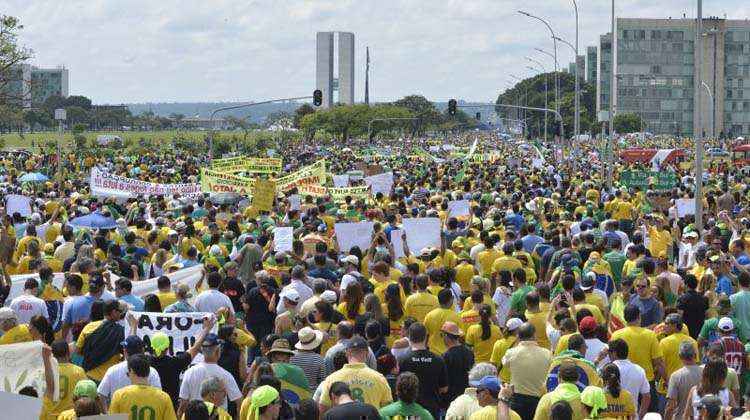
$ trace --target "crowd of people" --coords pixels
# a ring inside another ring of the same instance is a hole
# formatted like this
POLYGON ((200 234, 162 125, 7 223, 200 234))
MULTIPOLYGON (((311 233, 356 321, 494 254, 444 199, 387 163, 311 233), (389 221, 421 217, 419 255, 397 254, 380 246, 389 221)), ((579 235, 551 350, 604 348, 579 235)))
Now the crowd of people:
MULTIPOLYGON (((330 195, 307 196, 296 188, 279 192, 270 211, 256 209, 249 198, 157 196, 107 197, 91 195, 87 177, 91 169, 156 183, 198 183, 206 158, 175 149, 138 156, 84 151, 64 157, 61 180, 43 153, 6 156, 1 165, 2 194, 30 197, 29 214, 1 212, 0 253, 3 275, 0 345, 37 341, 43 342, 46 389, 22 388, 21 393, 43 399, 41 420, 65 420, 105 413, 125 413, 133 420, 419 419, 423 420, 556 419, 701 419, 750 418, 750 346, 750 222, 747 179, 736 169, 705 176, 703 221, 678 208, 678 201, 696 197, 691 171, 666 165, 659 170, 677 172, 677 183, 664 191, 619 184, 620 171, 634 167, 616 163, 614 189, 608 190, 595 145, 584 145, 572 155, 482 133, 445 139, 408 139, 316 146, 291 140, 276 147, 287 173, 324 158, 331 176, 363 169, 394 173, 391 192, 334 200, 330 195), (187 351, 171 354, 169 335, 159 332, 144 341, 133 313, 203 313, 203 328, 187 351), (400 227, 406 218, 439 218, 441 246, 410 249, 400 227), (336 223, 373 221, 369 246, 340 249, 336 223), (69 221, 93 213, 116 220, 116 227, 80 228, 69 221), (278 251, 273 229, 293 227, 292 250, 278 251), (195 285, 177 281, 179 271, 201 266, 201 280, 195 285), (52 180, 32 183, 18 181, 21 174, 47 170, 52 180), (451 215, 449 201, 470 200, 469 215, 451 215), (159 290, 142 296, 133 290, 154 278, 159 290), (11 285, 20 282, 24 292, 13 294, 11 285)), ((352 175, 351 186, 363 182, 352 175)))

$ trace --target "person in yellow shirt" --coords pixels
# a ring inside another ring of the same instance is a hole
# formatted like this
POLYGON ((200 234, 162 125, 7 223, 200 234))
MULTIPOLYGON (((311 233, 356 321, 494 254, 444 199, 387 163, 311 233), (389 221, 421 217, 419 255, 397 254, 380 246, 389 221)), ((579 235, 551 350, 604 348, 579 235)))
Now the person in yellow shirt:
POLYGON ((492 267, 492 271, 493 275, 498 273, 501 271, 507 271, 514 272, 518 269, 523 269, 524 267, 522 263, 515 257, 514 258, 513 254, 515 250, 513 243, 506 242, 502 248, 503 255, 499 257, 493 262, 492 267))
POLYGON ((97 384, 93 381, 89 379, 82 379, 73 385, 72 396, 73 408, 62 411, 56 418, 56 420, 77 420, 77 412, 84 416, 102 414, 101 409, 101 401, 99 401, 97 390, 97 384))
POLYGON ((509 399, 512 394, 511 388, 506 386, 502 387, 500 382, 496 376, 486 376, 478 382, 476 389, 477 402, 482 408, 471 415, 467 420, 496 420, 500 418, 510 420, 521 420, 521 418, 514 410, 510 409, 509 403, 509 399), (507 410, 507 417, 498 417, 498 411, 507 410), (500 394, 502 400, 497 399, 500 394))
POLYGON ((157 388, 150 386, 148 381, 150 370, 150 365, 146 356, 141 354, 129 356, 127 363, 128 367, 128 376, 132 384, 114 392, 109 409, 109 414, 116 414, 120 413, 129 415, 129 420, 141 420, 145 419, 162 420, 176 420, 176 416, 172 401, 167 393, 157 388))
POLYGON ((493 346, 490 362, 499 369, 499 375, 503 382, 506 383, 510 382, 511 378, 510 370, 501 362, 506 352, 517 343, 516 331, 524 322, 518 318, 511 318, 506 321, 505 328, 505 336, 497 340, 493 346))
POLYGON ((640 311, 638 307, 629 303, 624 310, 624 316, 627 326, 613 333, 610 341, 621 339, 626 343, 629 350, 627 358, 632 362, 638 365, 644 369, 648 381, 653 381, 665 378, 664 374, 665 370, 664 365, 663 355, 655 334, 653 331, 640 327, 641 323, 640 311))
POLYGON ((499 327, 491 322, 492 311, 487 305, 481 305, 478 310, 480 317, 480 323, 469 327, 467 331, 465 340, 467 345, 471 347, 474 353, 474 359, 475 363, 486 362, 490 361, 493 353, 494 345, 498 340, 502 338, 502 334, 499 327))
POLYGON ((586 295, 584 291, 579 288, 573 290, 572 296, 574 301, 574 307, 575 313, 584 309, 588 310, 596 320, 597 324, 606 324, 606 319, 599 308, 593 304, 586 303, 586 295))
POLYGON ((540 305, 540 296, 535 290, 526 295, 525 299, 526 303, 526 309, 524 315, 529 323, 533 325, 535 330, 535 338, 539 346, 550 350, 551 345, 546 333, 546 326, 548 315, 548 311, 541 310, 540 305))
POLYGON ((18 318, 16 313, 10 308, 5 307, 0 309, 0 328, 3 332, 3 334, 0 338, 0 345, 20 343, 23 342, 33 341, 33 338, 27 324, 18 324, 18 318))
POLYGON ((442 289, 438 294, 438 302, 440 307, 432 310, 424 317, 424 324, 427 330, 429 336, 428 343, 429 347, 435 354, 442 355, 446 350, 445 344, 441 335, 441 329, 444 323, 448 321, 461 325, 461 320, 459 316, 454 310, 453 305, 454 301, 452 291, 448 289, 442 289))
POLYGON ((157 284, 158 290, 155 294, 159 300, 162 309, 166 308, 179 300, 173 290, 172 292, 171 286, 171 282, 170 278, 165 275, 161 275, 157 280, 157 284))
MULTIPOLYGON (((664 380, 659 383, 658 390, 660 394, 666 394, 666 383, 671 375, 676 371, 685 365, 680 356, 680 347, 683 342, 688 342, 694 346, 695 354, 699 354, 697 342, 690 336, 682 332, 684 324, 681 315, 677 313, 668 314, 664 321, 666 337, 660 340, 659 347, 663 355, 665 372, 664 380)), ((696 363, 698 361, 696 356, 696 363)))
POLYGON ((96 381, 101 381, 108 368, 118 363, 121 359, 120 344, 125 338, 124 328, 118 324, 126 310, 117 300, 109 300, 104 303, 103 311, 105 319, 88 323, 82 330, 76 342, 77 352, 83 356, 83 366, 88 377, 96 381))
POLYGON ((58 271, 58 273, 63 271, 63 262, 61 261, 53 255, 55 250, 54 243, 48 243, 44 245, 44 252, 42 256, 42 261, 51 269, 53 273, 58 271))
MULTIPOLYGON (((636 412, 634 400, 631 394, 628 390, 622 389, 620 370, 617 365, 613 363, 609 363, 602 368, 602 377, 606 399, 607 407, 599 413, 601 418, 612 418, 616 419, 629 418, 635 418, 636 412)), ((667 415, 666 418, 673 418, 667 415)))
POLYGON ((661 255, 662 253, 666 254, 672 244, 672 236, 669 231, 669 229, 664 227, 662 217, 659 215, 654 215, 653 217, 647 216, 648 226, 648 236, 650 241, 649 248, 651 255, 655 257, 661 255))
POLYGON ((57 341, 52 344, 51 353, 57 359, 59 376, 59 397, 56 402, 45 394, 43 397, 42 412, 40 416, 40 420, 56 420, 62 412, 73 408, 73 402, 74 390, 78 382, 87 379, 85 372, 82 368, 70 362, 69 345, 64 341, 57 341))
POLYGON ((561 364, 558 372, 559 384, 554 390, 543 395, 539 401, 533 419, 536 420, 549 420, 551 408, 554 403, 561 400, 567 401, 572 409, 572 420, 584 420, 584 409, 581 400, 581 395, 576 383, 579 379, 579 372, 577 366, 572 363, 565 362, 561 364))
POLYGON ((497 235, 490 235, 484 240, 485 249, 477 254, 477 265, 481 276, 488 278, 490 277, 493 271, 493 265, 496 259, 498 259, 502 254, 501 252, 493 247, 499 239, 497 235))
POLYGON ((484 296, 481 290, 476 289, 472 291, 470 297, 472 304, 472 308, 464 310, 459 314, 461 321, 462 328, 467 329, 471 326, 479 323, 480 319, 478 310, 479 306, 483 303, 484 296))
POLYGON ((455 268, 456 273, 455 278, 456 283, 459 285, 462 291, 468 291, 470 288, 470 284, 471 280, 477 273, 476 269, 471 263, 471 258, 468 253, 462 252, 459 256, 459 264, 455 268))
POLYGON ((414 280, 414 284, 417 290, 407 298, 404 306, 405 312, 407 317, 411 317, 420 322, 423 322, 427 314, 434 309, 439 308, 439 303, 438 298, 427 291, 428 281, 427 275, 419 274, 414 280))

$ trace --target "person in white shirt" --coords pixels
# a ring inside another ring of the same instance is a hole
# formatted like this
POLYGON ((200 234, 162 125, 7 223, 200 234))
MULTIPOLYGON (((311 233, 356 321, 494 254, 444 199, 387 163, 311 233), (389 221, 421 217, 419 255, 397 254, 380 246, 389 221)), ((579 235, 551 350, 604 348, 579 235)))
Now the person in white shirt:
POLYGON ((226 397, 222 403, 222 407, 226 409, 227 405, 227 399, 234 402, 239 406, 241 402, 242 395, 234 378, 230 373, 217 364, 221 353, 221 347, 223 343, 216 334, 210 333, 205 337, 201 347, 204 361, 196 364, 185 371, 180 388, 179 393, 180 403, 177 414, 177 418, 181 418, 191 400, 201 399, 200 387, 203 382, 210 377, 216 377, 223 383, 226 391, 226 397))
POLYGON ((218 290, 218 288, 222 280, 221 274, 217 272, 213 272, 208 275, 207 281, 209 289, 202 292, 196 297, 194 307, 200 312, 216 313, 222 308, 227 308, 233 315, 234 313, 233 305, 228 296, 218 290))
MULTIPOLYGON (((300 302, 304 302, 314 295, 313 291, 305 282, 305 269, 301 266, 297 265, 292 270, 290 284, 283 287, 281 291, 282 296, 286 290, 291 289, 296 290, 300 298, 300 302)), ((277 306, 277 315, 281 315, 286 309, 283 304, 283 300, 279 299, 277 306)))
POLYGON ((695 264, 695 253, 702 243, 701 241, 699 244, 699 237, 698 233, 694 231, 690 231, 682 235, 683 240, 678 243, 679 252, 678 253, 678 268, 691 269, 695 264))
POLYGON ((580 332, 584 338, 586 345, 586 352, 583 356, 590 362, 594 363, 597 357, 607 346, 605 343, 598 339, 598 326, 593 316, 587 316, 582 319, 579 325, 580 332))
POLYGON ((23 294, 13 299, 10 304, 10 308, 17 314, 19 324, 28 324, 32 317, 39 315, 49 319, 48 309, 44 301, 37 297, 39 290, 39 282, 34 278, 29 278, 25 281, 23 294))
MULTIPOLYGON (((621 383, 622 388, 630 392, 636 409, 636 419, 643 417, 647 411, 651 401, 650 388, 644 369, 628 360, 628 353, 629 351, 627 343, 621 339, 617 339, 609 342, 608 351, 609 356, 620 371, 621 383), (641 403, 639 406, 639 398, 641 403)), ((639 351, 635 348, 634 351, 639 351)))
MULTIPOLYGON (((100 399, 106 408, 110 404, 113 393, 116 391, 127 386, 132 385, 128 372, 128 368, 127 361, 130 356, 137 354, 143 354, 144 348, 144 343, 137 335, 130 335, 121 343, 124 361, 108 368, 104 376, 97 389, 100 399)), ((157 371, 151 366, 148 379, 149 385, 161 389, 161 382, 157 371)))

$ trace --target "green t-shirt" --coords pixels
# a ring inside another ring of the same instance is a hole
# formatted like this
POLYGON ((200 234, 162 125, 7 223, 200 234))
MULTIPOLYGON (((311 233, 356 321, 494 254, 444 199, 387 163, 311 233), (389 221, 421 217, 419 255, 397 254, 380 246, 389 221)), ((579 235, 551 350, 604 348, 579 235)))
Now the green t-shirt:
POLYGON ((605 254, 601 257, 609 263, 611 268, 612 272, 613 279, 618 286, 621 282, 621 278, 623 266, 626 260, 627 259, 623 253, 616 251, 612 251, 605 254))
POLYGON ((511 301, 510 306, 512 311, 513 311, 517 314, 522 314, 526 311, 526 306, 525 299, 527 294, 536 289, 532 286, 527 284, 514 292, 511 296, 511 301))
POLYGON ((413 416, 418 416, 422 420, 434 420, 431 414, 425 409, 417 403, 406 404, 401 401, 396 401, 380 409, 379 413, 382 420, 389 420, 404 419, 413 416))

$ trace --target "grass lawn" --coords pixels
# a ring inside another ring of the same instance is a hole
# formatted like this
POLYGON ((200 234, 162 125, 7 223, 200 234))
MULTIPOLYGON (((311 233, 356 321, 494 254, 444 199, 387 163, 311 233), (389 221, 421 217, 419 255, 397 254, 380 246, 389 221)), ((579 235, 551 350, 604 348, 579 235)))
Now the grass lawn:
MULTIPOLYGON (((37 150, 39 144, 44 144, 50 142, 55 142, 59 139, 57 132, 49 132, 24 133, 22 138, 17 132, 0 134, 0 143, 4 143, 4 149, 14 149, 19 148, 32 149, 37 150)), ((125 142, 131 139, 137 142, 141 138, 152 141, 164 141, 167 145, 169 140, 173 138, 178 134, 178 130, 166 130, 164 131, 115 131, 83 132, 88 144, 96 140, 98 135, 109 134, 119 136, 125 142)), ((209 131, 189 130, 179 130, 179 135, 194 141, 202 141, 209 131)), ((69 131, 65 131, 63 138, 63 143, 66 147, 73 144, 73 134, 69 131)))

